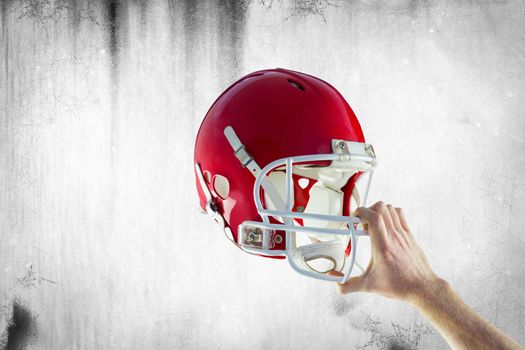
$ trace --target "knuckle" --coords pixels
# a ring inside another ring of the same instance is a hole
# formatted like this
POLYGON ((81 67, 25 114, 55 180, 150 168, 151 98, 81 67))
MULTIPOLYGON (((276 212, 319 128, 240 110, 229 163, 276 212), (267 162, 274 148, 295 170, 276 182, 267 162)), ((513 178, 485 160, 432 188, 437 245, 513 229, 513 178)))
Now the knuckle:
POLYGON ((378 224, 381 219, 381 214, 378 212, 373 212, 375 213, 371 214, 371 220, 370 220, 372 224, 378 224))
POLYGON ((385 203, 383 201, 379 201, 375 203, 371 208, 375 210, 380 210, 385 207, 385 203))
POLYGON ((386 205, 386 206, 389 211, 393 210, 394 209, 393 205, 389 204, 386 205))

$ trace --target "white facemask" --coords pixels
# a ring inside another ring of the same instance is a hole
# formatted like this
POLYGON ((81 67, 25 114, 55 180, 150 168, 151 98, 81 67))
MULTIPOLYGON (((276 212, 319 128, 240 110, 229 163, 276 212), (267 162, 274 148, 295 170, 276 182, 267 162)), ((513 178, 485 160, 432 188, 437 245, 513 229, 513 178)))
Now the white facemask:
MULTIPOLYGON (((268 256, 285 256, 293 269, 302 274, 320 279, 345 283, 349 278, 355 261, 358 236, 367 236, 366 232, 357 227, 360 222, 359 218, 352 216, 343 216, 343 194, 341 189, 355 173, 368 174, 369 178, 365 181, 364 200, 360 204, 357 190, 352 192, 352 197, 356 203, 354 208, 365 203, 374 167, 376 163, 374 150, 369 144, 339 140, 332 140, 333 153, 298 156, 274 160, 261 169, 244 147, 231 127, 226 127, 224 132, 238 159, 255 177, 253 194, 257 211, 262 216, 262 221, 244 221, 238 228, 237 245, 246 252, 268 256), (309 199, 305 209, 293 211, 294 203, 294 184, 293 173, 317 182, 310 188, 309 199), (285 240, 285 250, 275 249, 276 235, 285 240), (321 161, 329 161, 331 165, 321 168, 304 164, 314 164, 321 161), (331 271, 343 272, 343 277, 330 276, 325 273, 331 271), (350 243, 351 247, 348 256, 346 252, 350 243), (280 222, 275 224, 270 217, 280 222), (259 195, 264 192, 264 199, 259 195)), ((229 230, 224 223, 224 219, 210 206, 209 214, 224 228, 225 232, 229 230)), ((206 187, 199 166, 195 165, 202 187, 206 187)))

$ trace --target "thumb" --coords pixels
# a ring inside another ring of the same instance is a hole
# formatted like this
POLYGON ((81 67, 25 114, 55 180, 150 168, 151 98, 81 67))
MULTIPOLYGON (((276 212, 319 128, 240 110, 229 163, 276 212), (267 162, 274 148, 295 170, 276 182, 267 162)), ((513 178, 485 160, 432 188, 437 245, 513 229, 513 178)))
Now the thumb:
MULTIPOLYGON (((356 276, 351 278, 347 281, 344 283, 337 282, 337 286, 336 284, 337 289, 340 294, 344 294, 362 291, 364 290, 364 285, 363 281, 364 281, 363 275, 359 275, 361 276, 356 276)), ((343 277, 344 275, 343 273, 336 271, 332 271, 328 274, 332 276, 343 277)))

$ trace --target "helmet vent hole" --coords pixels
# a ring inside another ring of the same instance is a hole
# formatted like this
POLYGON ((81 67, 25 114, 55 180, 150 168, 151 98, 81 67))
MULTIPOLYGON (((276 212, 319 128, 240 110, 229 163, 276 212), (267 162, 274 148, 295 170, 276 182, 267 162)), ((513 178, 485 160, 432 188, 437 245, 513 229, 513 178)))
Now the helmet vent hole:
POLYGON ((297 181, 300 188, 303 189, 307 188, 310 182, 311 181, 307 178, 301 178, 297 181))
POLYGON ((227 198, 229 194, 230 190, 229 182, 227 178, 221 175, 215 175, 213 179, 213 188, 216 194, 223 200, 227 198))
POLYGON ((305 88, 297 82, 293 80, 289 79, 287 81, 293 86, 298 89, 302 91, 305 91, 305 88))

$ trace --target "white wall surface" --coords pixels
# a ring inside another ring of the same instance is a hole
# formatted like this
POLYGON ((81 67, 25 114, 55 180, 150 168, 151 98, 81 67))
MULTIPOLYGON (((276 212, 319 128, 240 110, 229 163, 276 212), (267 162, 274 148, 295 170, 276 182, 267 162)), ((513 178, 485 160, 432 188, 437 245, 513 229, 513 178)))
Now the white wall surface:
POLYGON ((345 96, 361 121, 367 140, 373 144, 380 161, 369 199, 389 201, 405 208, 416 236, 436 271, 447 280, 477 312, 525 344, 525 149, 525 8, 522 1, 309 1, 305 0, 211 1, 130 1, 8 0, 1 2, 0 103, 0 268, 1 326, 6 344, 14 305, 23 305, 30 335, 18 342, 30 349, 368 349, 443 349, 447 344, 411 306, 369 294, 337 295, 333 285, 296 274, 284 262, 250 256, 234 248, 208 218, 199 214, 191 160, 197 127, 215 98, 238 77, 257 69, 280 67, 308 72, 332 83, 345 96))

